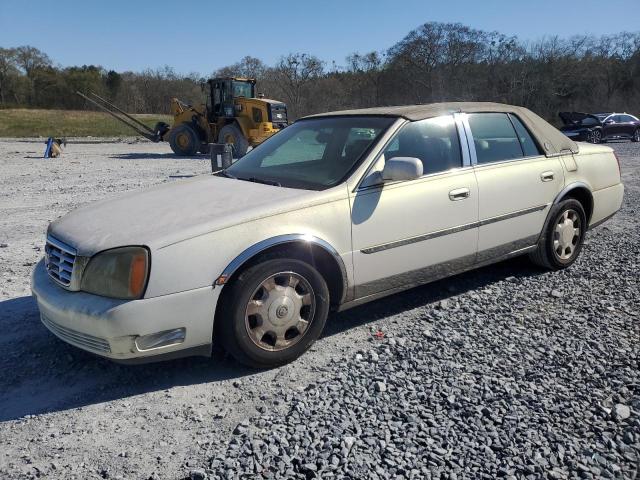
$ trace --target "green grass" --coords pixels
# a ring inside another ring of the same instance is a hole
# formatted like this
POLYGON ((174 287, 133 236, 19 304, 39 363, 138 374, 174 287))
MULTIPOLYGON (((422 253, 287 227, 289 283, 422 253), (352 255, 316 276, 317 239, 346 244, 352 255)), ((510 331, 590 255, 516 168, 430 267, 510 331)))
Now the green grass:
MULTIPOLYGON (((133 136, 137 134, 131 129, 105 113, 89 111, 47 110, 39 109, 0 109, 0 137, 47 137, 51 136, 60 137, 87 136, 101 137, 120 136, 133 136)), ((152 128, 160 120, 172 125, 172 119, 171 115, 151 114, 135 114, 134 117, 152 128)))

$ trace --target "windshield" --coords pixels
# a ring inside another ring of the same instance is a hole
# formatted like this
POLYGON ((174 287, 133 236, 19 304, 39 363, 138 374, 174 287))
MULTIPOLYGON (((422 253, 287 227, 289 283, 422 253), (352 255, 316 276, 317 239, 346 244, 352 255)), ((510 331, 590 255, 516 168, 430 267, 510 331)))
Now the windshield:
POLYGON ((253 98, 253 86, 251 83, 247 82, 233 81, 232 83, 233 93, 233 97, 238 97, 253 98))
POLYGON ((303 189, 321 190, 340 184, 359 162, 366 151, 396 119, 387 117, 363 117, 350 116, 301 120, 282 130, 251 151, 226 170, 225 174, 239 179, 303 189))

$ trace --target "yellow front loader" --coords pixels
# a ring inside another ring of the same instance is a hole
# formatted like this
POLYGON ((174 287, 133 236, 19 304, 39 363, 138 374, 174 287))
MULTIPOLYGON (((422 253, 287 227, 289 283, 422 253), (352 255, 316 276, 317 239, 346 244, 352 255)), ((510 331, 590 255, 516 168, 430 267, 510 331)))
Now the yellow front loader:
POLYGON ((210 79, 205 85, 207 102, 200 105, 188 105, 175 98, 171 99, 171 111, 174 117, 173 127, 161 121, 152 129, 91 91, 92 98, 77 91, 81 96, 135 130, 139 134, 152 141, 168 141, 175 154, 183 156, 190 156, 200 152, 207 153, 209 143, 227 143, 233 145, 234 157, 242 157, 250 146, 255 146, 288 125, 286 104, 278 101, 255 97, 255 80, 247 78, 226 77, 210 79))

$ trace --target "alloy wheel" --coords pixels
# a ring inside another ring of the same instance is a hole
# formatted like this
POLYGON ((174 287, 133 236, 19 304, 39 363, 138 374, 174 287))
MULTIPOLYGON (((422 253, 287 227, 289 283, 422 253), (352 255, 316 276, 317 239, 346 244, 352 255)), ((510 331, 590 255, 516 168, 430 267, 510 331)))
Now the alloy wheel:
POLYGON ((599 130, 595 130, 591 132, 590 131, 589 138, 590 143, 598 144, 601 140, 601 133, 599 130))
POLYGON ((309 282, 302 276, 294 272, 281 272, 270 276, 261 282, 251 296, 246 308, 245 317, 245 326, 249 337, 255 345, 264 350, 271 351, 280 351, 288 348, 299 342, 308 330, 315 313, 316 303, 314 292, 309 282))
POLYGON ((559 216, 554 229, 553 250, 556 256, 561 260, 566 261, 572 258, 580 242, 581 234, 581 221, 580 217, 576 211, 572 209, 567 209, 559 216))

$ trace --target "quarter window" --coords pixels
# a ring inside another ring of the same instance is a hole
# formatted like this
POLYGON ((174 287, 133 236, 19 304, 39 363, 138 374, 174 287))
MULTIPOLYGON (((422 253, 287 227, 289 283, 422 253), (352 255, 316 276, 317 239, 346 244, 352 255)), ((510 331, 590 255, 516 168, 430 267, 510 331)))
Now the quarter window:
POLYGON ((417 158, 423 162, 423 174, 438 173, 462 166, 462 158, 458 134, 453 116, 448 115, 409 123, 404 126, 383 152, 386 160, 395 157, 410 157, 417 158))
POLYGON ((522 158, 523 152, 520 142, 512 123, 507 114, 503 113, 481 113, 477 114, 469 114, 468 119, 474 141, 477 158, 479 164, 522 158))
POLYGON ((524 125, 517 116, 510 114, 510 118, 514 126, 523 151, 525 157, 542 155, 542 153, 531 135, 524 125))

